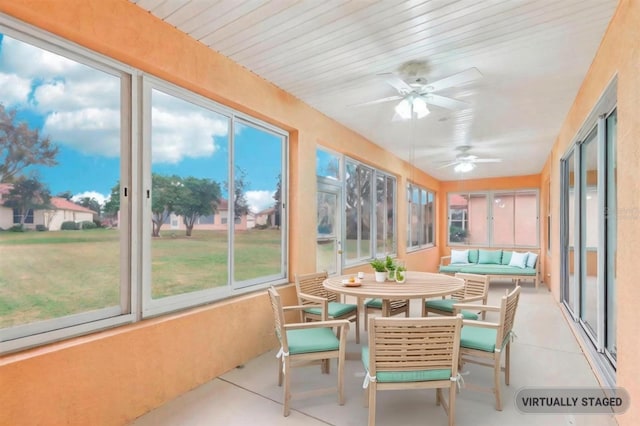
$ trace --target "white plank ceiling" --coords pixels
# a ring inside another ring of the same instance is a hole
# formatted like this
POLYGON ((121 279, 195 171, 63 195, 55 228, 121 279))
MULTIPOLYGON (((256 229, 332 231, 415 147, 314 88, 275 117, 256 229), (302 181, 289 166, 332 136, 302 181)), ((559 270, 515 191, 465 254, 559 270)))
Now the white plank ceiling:
POLYGON ((142 8, 292 94, 318 110, 439 179, 449 180, 539 173, 595 54, 617 4, 617 0, 385 0, 378 1, 294 0, 131 0, 142 8), (424 61, 428 67, 419 75, 431 82, 474 67, 480 71, 482 78, 436 92, 470 104, 467 108, 455 110, 429 105, 431 113, 424 118, 404 121, 393 120, 396 101, 360 106, 353 105, 399 94, 380 73, 398 73, 400 66, 409 61, 424 61), (455 158, 460 145, 470 145, 470 155, 502 159, 501 163, 480 163, 471 172, 462 174, 441 165, 455 158))

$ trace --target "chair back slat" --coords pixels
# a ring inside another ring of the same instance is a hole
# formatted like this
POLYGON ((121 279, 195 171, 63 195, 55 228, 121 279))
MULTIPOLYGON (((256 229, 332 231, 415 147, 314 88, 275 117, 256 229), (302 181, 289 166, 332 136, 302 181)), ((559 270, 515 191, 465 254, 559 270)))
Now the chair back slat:
MULTIPOLYGON (((324 288, 322 284, 328 277, 328 273, 326 272, 313 273, 309 274, 295 275, 295 281, 297 292, 298 294, 302 293, 325 298, 326 299, 331 302, 337 301, 338 297, 337 293, 329 292, 324 288)), ((312 301, 299 299, 299 304, 313 304, 312 301)))
POLYGON ((285 322, 284 317, 284 313, 280 296, 274 287, 269 287, 268 292, 274 317, 275 332, 278 339, 284 351, 288 353, 288 345, 286 333, 284 331, 284 326, 285 322))
POLYGON ((486 275, 463 273, 456 273, 454 277, 461 278, 465 281, 464 289, 456 293, 453 297, 459 300, 482 296, 483 300, 487 299, 489 287, 490 277, 486 275))
POLYGON ((501 327, 498 332, 496 347, 501 347, 504 341, 504 339, 508 337, 513 328, 515 319, 515 315, 520 295, 521 287, 517 286, 512 292, 502 298, 501 303, 501 317, 500 321, 501 327))
POLYGON ((454 377, 457 373, 457 365, 460 330, 462 322, 460 317, 432 318, 391 318, 377 317, 371 319, 369 332, 370 370, 372 376, 381 371, 404 371, 450 369, 454 377))

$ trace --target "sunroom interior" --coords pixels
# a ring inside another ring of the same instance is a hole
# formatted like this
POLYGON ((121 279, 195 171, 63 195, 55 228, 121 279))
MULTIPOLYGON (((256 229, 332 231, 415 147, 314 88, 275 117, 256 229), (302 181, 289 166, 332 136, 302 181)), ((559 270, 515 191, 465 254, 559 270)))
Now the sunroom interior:
MULTIPOLYGON (((638 189, 640 76, 640 3, 634 0, 570 2, 310 2, 68 1, 0 0, 0 141, 0 425, 53 424, 285 424, 364 424, 367 410, 362 403, 362 363, 358 357, 347 360, 345 406, 332 397, 294 402, 291 417, 283 418, 274 356, 278 348, 266 289, 275 286, 286 304, 297 304, 294 275, 326 270, 331 275, 371 273, 370 260, 387 255, 401 260, 409 271, 438 272, 441 259, 453 250, 473 248, 538 252, 539 288, 524 280, 517 320, 512 376, 503 411, 495 411, 491 397, 460 389, 457 424, 549 424, 635 424, 639 392, 635 308, 640 301, 633 258, 640 238, 638 189), (591 416, 570 413, 555 417, 521 412, 512 401, 522 386, 623 388, 631 402, 623 414, 591 416), (21 143, 33 149, 27 154, 10 151, 21 143), (19 190, 37 193, 27 204, 19 190), (408 117, 402 118, 404 101, 409 105, 408 117)), ((379 424, 411 424, 425 417, 447 420, 434 398, 402 394, 379 397, 379 424)), ((514 282, 493 279, 489 301, 497 303, 514 282)), ((300 386, 327 379, 312 371, 301 375, 300 386)), ((470 380, 491 380, 486 372, 472 369, 470 380)), ((350 352, 358 352, 352 323, 348 342, 350 352)), ((421 307, 411 300, 411 316, 420 316, 421 307)))

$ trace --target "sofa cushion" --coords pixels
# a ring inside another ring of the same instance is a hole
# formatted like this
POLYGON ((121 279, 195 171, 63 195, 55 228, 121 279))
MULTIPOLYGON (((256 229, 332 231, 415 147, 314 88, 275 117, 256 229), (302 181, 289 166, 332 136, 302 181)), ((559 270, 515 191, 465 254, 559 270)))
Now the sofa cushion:
POLYGON ((479 249, 478 257, 478 264, 500 264, 502 256, 502 250, 487 250, 479 249))
POLYGON ((461 269, 466 266, 469 266, 469 264, 456 264, 450 265, 452 264, 448 265, 441 265, 439 268, 439 272, 442 273, 446 273, 450 274, 454 273, 461 272, 461 269))
POLYGON ((527 253, 513 252, 511 259, 508 266, 512 266, 520 268, 525 268, 526 266, 528 254, 527 253))
POLYGON ((456 250, 452 249, 451 252, 451 259, 450 263, 453 264, 465 264, 469 263, 469 250, 456 250))
POLYGON ((535 268, 536 266, 537 261, 538 257, 538 254, 530 252, 528 252, 526 267, 531 268, 535 268))
POLYGON ((478 249, 469 249, 469 263, 478 263, 478 249))
POLYGON ((459 265, 458 272, 467 273, 471 273, 487 275, 508 275, 531 276, 536 276, 536 269, 532 268, 521 268, 503 265, 485 264, 479 264, 477 265, 459 265))
POLYGON ((501 262, 502 265, 509 265, 513 251, 503 251, 501 262))

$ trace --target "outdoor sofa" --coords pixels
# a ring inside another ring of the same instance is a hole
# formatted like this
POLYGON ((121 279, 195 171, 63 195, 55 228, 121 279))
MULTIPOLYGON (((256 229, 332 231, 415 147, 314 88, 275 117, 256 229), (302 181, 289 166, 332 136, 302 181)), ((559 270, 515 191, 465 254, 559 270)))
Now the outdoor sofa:
POLYGON ((534 249, 524 252, 499 249, 481 249, 471 248, 467 249, 451 249, 451 255, 441 257, 439 273, 454 274, 460 272, 487 275, 491 278, 503 278, 512 279, 517 286, 521 280, 528 279, 532 280, 537 290, 539 278, 539 250, 534 249))

